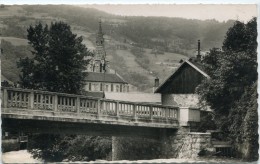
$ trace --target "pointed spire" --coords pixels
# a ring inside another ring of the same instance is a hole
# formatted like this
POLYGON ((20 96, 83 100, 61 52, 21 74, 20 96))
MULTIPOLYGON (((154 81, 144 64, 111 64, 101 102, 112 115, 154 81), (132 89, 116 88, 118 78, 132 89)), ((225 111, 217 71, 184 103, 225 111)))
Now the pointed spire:
POLYGON ((99 29, 98 34, 102 34, 103 35, 102 31, 101 20, 101 16, 99 19, 99 29))

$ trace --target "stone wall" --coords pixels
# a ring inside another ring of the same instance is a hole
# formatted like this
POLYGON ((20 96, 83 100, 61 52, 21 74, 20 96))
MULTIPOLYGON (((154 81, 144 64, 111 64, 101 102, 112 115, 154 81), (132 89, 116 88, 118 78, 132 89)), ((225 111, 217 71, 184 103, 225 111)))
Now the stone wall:
POLYGON ((161 131, 160 138, 157 140, 144 138, 132 137, 112 137, 112 160, 137 160, 165 158, 197 158, 198 154, 201 150, 206 149, 213 148, 211 144, 211 133, 198 133, 190 132, 190 127, 180 127, 178 131, 169 132, 165 131, 161 131))
POLYGON ((197 94, 162 94, 161 97, 162 101, 162 105, 171 105, 180 107, 184 107, 199 108, 202 110, 207 111, 212 111, 209 106, 203 106, 203 108, 202 109, 199 103, 199 95, 197 94))
POLYGON ((209 133, 199 133, 189 132, 189 128, 187 127, 180 127, 180 129, 174 134, 168 135, 170 134, 165 134, 165 136, 161 139, 162 143, 162 155, 166 158, 197 158, 198 154, 201 150, 206 149, 213 148, 211 144, 211 134, 209 133))
POLYGON ((177 157, 178 158, 194 158, 198 157, 198 154, 201 150, 206 149, 212 148, 212 146, 210 142, 210 133, 190 133, 186 135, 184 139, 183 144, 181 148, 177 157))
POLYGON ((196 94, 162 94, 162 104, 165 105, 172 105, 182 107, 198 107, 199 99, 198 100, 198 95, 196 94))

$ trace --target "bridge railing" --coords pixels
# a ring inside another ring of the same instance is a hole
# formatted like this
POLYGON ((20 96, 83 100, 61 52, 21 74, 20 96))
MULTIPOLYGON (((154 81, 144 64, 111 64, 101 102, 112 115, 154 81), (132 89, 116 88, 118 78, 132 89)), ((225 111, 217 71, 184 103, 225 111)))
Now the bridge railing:
POLYGON ((127 117, 131 119, 147 119, 174 120, 178 120, 179 114, 179 109, 178 107, 144 103, 138 103, 123 101, 119 101, 107 99, 90 97, 82 95, 66 94, 62 93, 33 90, 17 88, 11 88, 1 87, 2 97, 2 108, 6 109, 11 108, 21 109, 28 110, 34 110, 51 111, 59 113, 71 113, 86 114, 100 116, 104 116, 127 117))

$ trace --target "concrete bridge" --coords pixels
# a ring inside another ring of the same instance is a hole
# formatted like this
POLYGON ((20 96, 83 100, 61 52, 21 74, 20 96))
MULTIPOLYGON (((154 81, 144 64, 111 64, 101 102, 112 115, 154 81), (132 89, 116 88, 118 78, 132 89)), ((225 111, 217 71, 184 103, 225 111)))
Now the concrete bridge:
POLYGON ((79 95, 59 93, 36 90, 32 90, 17 88, 9 88, 1 87, 2 95, 2 128, 7 129, 19 130, 44 133, 69 133, 97 135, 128 136, 130 135, 152 137, 157 137, 163 129, 167 131, 175 131, 179 126, 179 107, 167 106, 152 104, 138 103, 97 98, 89 97, 83 95, 79 95))
POLYGON ((190 133, 190 122, 194 122, 194 114, 197 115, 199 111, 198 109, 152 104, 138 103, 97 98, 80 95, 68 94, 16 88, 1 87, 1 93, 1 105, 2 129, 5 131, 19 131, 33 133, 43 133, 76 134, 95 135, 100 136, 104 135, 109 136, 113 136, 112 143, 112 159, 131 159, 131 150, 126 148, 129 143, 129 139, 124 138, 131 136, 131 144, 140 145, 144 143, 153 145, 155 143, 145 140, 152 138, 154 141, 159 142, 160 158, 188 158, 196 156, 201 149, 210 147, 210 134, 194 133, 190 133))

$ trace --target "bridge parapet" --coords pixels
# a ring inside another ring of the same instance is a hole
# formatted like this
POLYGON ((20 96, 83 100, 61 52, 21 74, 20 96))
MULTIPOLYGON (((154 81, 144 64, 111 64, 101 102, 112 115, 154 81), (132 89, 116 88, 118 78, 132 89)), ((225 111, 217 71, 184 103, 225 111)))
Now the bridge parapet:
POLYGON ((125 125, 144 126, 153 127, 174 128, 178 127, 179 113, 179 108, 172 106, 166 106, 155 104, 139 103, 123 101, 119 101, 99 98, 90 97, 82 95, 78 95, 44 91, 23 89, 19 88, 11 88, 1 87, 2 95, 2 108, 5 110, 2 110, 2 114, 19 113, 19 111, 26 112, 26 114, 35 116, 39 115, 45 115, 49 117, 54 115, 60 117, 65 117, 67 116, 82 120, 86 120, 96 122, 92 119, 102 121, 105 123, 110 123, 114 124, 125 125))

